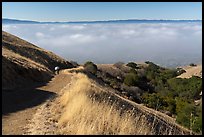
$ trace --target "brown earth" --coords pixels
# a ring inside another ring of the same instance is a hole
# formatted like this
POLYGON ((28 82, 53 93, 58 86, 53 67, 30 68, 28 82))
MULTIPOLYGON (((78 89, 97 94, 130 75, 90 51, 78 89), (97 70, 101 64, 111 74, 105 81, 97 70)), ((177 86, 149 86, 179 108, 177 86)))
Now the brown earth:
POLYGON ((176 77, 181 78, 189 78, 193 76, 197 76, 202 77, 202 64, 198 64, 197 66, 185 66, 180 68, 183 68, 186 72, 176 77))
POLYGON ((4 115, 2 115, 2 133, 3 135, 10 134, 10 135, 15 134, 20 135, 25 133, 26 131, 25 127, 28 123, 29 119, 30 121, 38 108, 48 99, 53 96, 56 96, 59 91, 70 81, 70 75, 60 74, 58 75, 57 75, 47 84, 46 85, 35 88, 31 87, 30 88, 12 91, 9 91, 12 93, 4 92, 2 93, 7 95, 2 97, 3 101, 2 102, 3 109, 3 113, 8 112, 8 111, 13 113, 8 113, 4 115), (6 94, 12 94, 10 96, 6 94))

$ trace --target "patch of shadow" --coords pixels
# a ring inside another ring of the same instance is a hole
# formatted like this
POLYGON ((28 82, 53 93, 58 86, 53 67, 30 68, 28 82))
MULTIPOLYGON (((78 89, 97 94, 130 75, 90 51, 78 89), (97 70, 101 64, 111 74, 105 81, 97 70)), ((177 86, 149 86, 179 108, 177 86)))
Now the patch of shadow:
POLYGON ((3 90, 2 88, 2 115, 7 115, 7 114, 15 112, 26 109, 27 108, 31 108, 35 106, 39 105, 44 102, 51 97, 57 96, 56 95, 56 93, 51 92, 38 89, 34 88, 32 89, 14 90, 3 90))

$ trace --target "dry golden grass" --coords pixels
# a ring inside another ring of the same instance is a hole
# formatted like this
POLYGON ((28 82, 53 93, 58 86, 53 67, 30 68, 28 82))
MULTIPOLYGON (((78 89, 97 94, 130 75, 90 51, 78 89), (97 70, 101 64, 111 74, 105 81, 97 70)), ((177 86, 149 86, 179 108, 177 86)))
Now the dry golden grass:
POLYGON ((76 74, 77 78, 73 82, 73 83, 69 88, 65 89, 64 94, 60 98, 60 103, 63 107, 62 114, 59 119, 59 130, 60 128, 59 134, 151 134, 150 131, 145 122, 143 118, 137 117, 137 119, 133 116, 133 112, 121 113, 121 110, 118 110, 115 104, 111 104, 108 102, 100 102, 93 100, 90 96, 96 92, 97 92, 94 84, 90 82, 90 80, 84 74, 76 74))
POLYGON ((50 100, 48 104, 44 104, 45 108, 39 110, 38 116, 34 122, 31 127, 35 127, 30 134, 51 134, 70 135, 68 134, 77 135, 100 135, 109 134, 113 135, 130 134, 139 135, 137 134, 148 135, 161 135, 188 134, 188 132, 181 128, 177 125, 168 121, 168 117, 165 118, 158 114, 154 114, 157 112, 123 98, 113 92, 111 88, 104 87, 100 85, 95 81, 89 78, 84 74, 71 72, 68 70, 64 70, 60 72, 66 74, 71 75, 71 81, 64 87, 58 92, 58 96, 50 100))
MULTIPOLYGON (((182 128, 166 115, 164 116, 159 113, 159 112, 135 103, 121 97, 113 92, 111 88, 104 87, 93 80, 87 77, 85 74, 81 73, 70 72, 69 70, 63 70, 61 73, 72 75, 71 82, 64 87, 59 93, 59 96, 52 101, 51 109, 52 115, 52 119, 57 122, 57 129, 55 130, 55 134, 68 135, 70 134, 75 135, 104 135, 108 134, 115 135, 127 134, 142 135, 161 135, 171 135, 190 134, 187 130, 182 128)), ((83 69, 82 67, 77 69, 83 69)))
POLYGON ((47 82, 50 80, 54 73, 54 67, 58 65, 61 69, 64 68, 72 68, 73 66, 72 64, 59 56, 51 52, 36 46, 20 38, 6 32, 2 31, 2 59, 3 57, 2 66, 2 87, 5 89, 13 89, 21 87, 24 87, 28 85, 32 85, 35 82, 47 82))

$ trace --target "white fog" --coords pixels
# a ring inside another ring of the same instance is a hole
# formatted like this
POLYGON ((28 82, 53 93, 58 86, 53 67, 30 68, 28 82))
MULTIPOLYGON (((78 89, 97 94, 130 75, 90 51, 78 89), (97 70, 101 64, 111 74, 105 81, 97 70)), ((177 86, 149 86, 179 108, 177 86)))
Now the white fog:
POLYGON ((189 64, 190 63, 202 63, 202 23, 155 23, 153 24, 139 23, 137 24, 17 24, 3 24, 2 29, 5 31, 15 35, 32 43, 40 47, 51 51, 68 60, 72 60, 81 63, 90 60, 96 63, 115 63, 119 61, 126 62, 132 61, 141 62, 149 60, 163 66, 172 67, 189 64))

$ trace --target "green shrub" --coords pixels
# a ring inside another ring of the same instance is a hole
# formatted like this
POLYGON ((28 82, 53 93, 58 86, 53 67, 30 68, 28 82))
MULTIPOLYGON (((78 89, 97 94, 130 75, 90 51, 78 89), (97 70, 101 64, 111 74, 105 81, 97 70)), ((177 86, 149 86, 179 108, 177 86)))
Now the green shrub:
POLYGON ((149 64, 151 62, 149 61, 145 61, 146 64, 149 64))
POLYGON ((134 86, 138 85, 139 79, 138 75, 134 73, 129 73, 127 74, 126 75, 124 80, 124 84, 128 85, 129 86, 134 86))
POLYGON ((198 106, 196 106, 195 115, 195 116, 192 122, 193 124, 192 125, 192 129, 193 131, 198 133, 201 134, 202 134, 202 103, 198 106))
MULTIPOLYGON (((142 80, 139 76, 138 85, 136 86, 141 87, 141 82, 142 81, 143 82, 143 86, 142 87, 147 87, 149 84, 151 88, 151 92, 148 90, 143 90, 148 92, 142 94, 142 103, 143 103, 148 107, 164 111, 164 112, 167 111, 171 113, 176 115, 176 122, 198 133, 202 133, 202 107, 194 105, 194 100, 200 99, 200 95, 199 95, 202 90, 202 78, 201 78, 197 76, 192 76, 192 77, 188 79, 177 78, 175 77, 185 72, 186 71, 181 68, 175 69, 171 69, 163 68, 151 62, 147 61, 148 67, 144 68, 144 73, 145 79, 142 80)), ((135 85, 135 82, 132 82, 134 78, 133 75, 137 75, 137 74, 133 69, 130 71, 132 76, 127 76, 126 82, 127 84, 129 80, 129 85, 135 85)), ((140 88, 143 89, 145 88, 140 88)))
POLYGON ((131 68, 129 71, 129 73, 132 73, 137 74, 137 71, 135 69, 131 68))
POLYGON ((181 68, 177 68, 177 76, 182 74, 183 73, 187 72, 185 70, 181 68))
POLYGON ((154 72, 158 72, 158 71, 161 67, 157 65, 152 62, 148 62, 150 61, 144 63, 150 64, 149 65, 147 68, 147 70, 154 71, 154 72))
POLYGON ((175 99, 172 98, 167 96, 165 99, 166 103, 167 101, 168 107, 167 105, 166 110, 170 111, 172 114, 176 114, 176 103, 175 99))
POLYGON ((202 113, 197 117, 195 117, 193 122, 192 129, 193 131, 198 133, 202 134, 202 113))
POLYGON ((126 66, 130 67, 134 69, 137 69, 137 64, 133 62, 129 62, 126 66))
POLYGON ((196 64, 192 63, 190 63, 189 66, 198 66, 196 64))
POLYGON ((191 121, 192 115, 193 114, 195 109, 193 105, 194 104, 191 104, 184 100, 179 98, 177 98, 176 101, 176 112, 177 116, 176 118, 176 122, 184 126, 185 127, 190 128, 191 124, 192 125, 191 121))
POLYGON ((146 73, 145 73, 148 80, 152 80, 155 79, 156 75, 156 73, 152 71, 146 71, 146 73))
POLYGON ((164 109, 164 107, 167 107, 167 103, 164 98, 165 97, 163 97, 156 93, 148 94, 149 93, 144 93, 142 96, 143 103, 147 106, 151 108, 158 109, 156 110, 164 109))
POLYGON ((98 69, 97 68, 97 64, 96 66, 93 62, 87 61, 84 65, 84 67, 85 71, 89 72, 93 74, 96 74, 98 69))
POLYGON ((167 82, 171 90, 172 93, 173 91, 176 95, 177 96, 181 97, 187 100, 192 100, 196 99, 200 97, 199 95, 202 89, 202 78, 195 76, 192 77, 188 79, 176 78, 174 78, 167 80, 167 82))
POLYGON ((111 86, 116 89, 120 87, 120 86, 117 80, 115 79, 111 79, 110 82, 110 86, 111 86))
POLYGON ((169 79, 177 76, 178 74, 177 75, 177 70, 175 69, 166 69, 162 71, 160 75, 160 77, 161 77, 165 79, 169 79))
POLYGON ((92 64, 96 65, 93 63, 94 62, 88 61, 84 64, 84 68, 85 67, 89 65, 94 65, 92 64))

